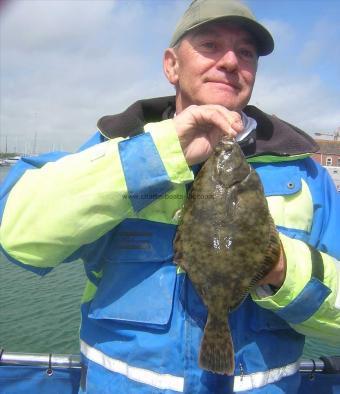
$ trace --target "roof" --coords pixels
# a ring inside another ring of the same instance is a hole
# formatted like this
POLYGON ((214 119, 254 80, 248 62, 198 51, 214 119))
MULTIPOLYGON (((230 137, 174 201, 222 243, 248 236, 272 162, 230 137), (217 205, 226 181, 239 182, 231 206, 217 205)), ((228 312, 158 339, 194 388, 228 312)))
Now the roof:
POLYGON ((319 146, 320 149, 317 152, 317 153, 334 155, 339 155, 340 157, 340 141, 324 140, 315 140, 319 146))

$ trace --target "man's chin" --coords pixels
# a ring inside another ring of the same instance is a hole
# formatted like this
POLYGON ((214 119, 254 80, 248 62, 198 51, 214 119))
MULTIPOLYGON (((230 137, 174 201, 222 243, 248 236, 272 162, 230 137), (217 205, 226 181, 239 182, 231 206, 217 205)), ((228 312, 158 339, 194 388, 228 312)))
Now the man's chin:
POLYGON ((242 104, 234 100, 233 100, 222 98, 211 96, 213 97, 206 98, 199 103, 198 105, 210 104, 216 105, 220 105, 226 108, 231 111, 241 111, 244 107, 242 104))

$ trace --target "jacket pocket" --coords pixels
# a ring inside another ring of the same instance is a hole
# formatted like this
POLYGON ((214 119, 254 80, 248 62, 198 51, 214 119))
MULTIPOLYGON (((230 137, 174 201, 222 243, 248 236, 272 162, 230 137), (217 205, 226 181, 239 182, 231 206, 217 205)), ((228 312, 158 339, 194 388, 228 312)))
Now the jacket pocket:
POLYGON ((143 220, 144 226, 139 228, 141 221, 135 221, 133 225, 133 231, 128 230, 125 224, 119 228, 115 234, 103 271, 103 276, 99 284, 97 292, 90 306, 89 317, 93 319, 103 319, 133 325, 146 325, 161 329, 167 325, 170 319, 173 306, 174 293, 176 284, 176 267, 173 262, 172 242, 175 231, 175 226, 158 223, 146 224, 143 220))
POLYGON ((285 233, 289 236, 292 231, 301 239, 308 242, 308 237, 312 227, 314 212, 313 199, 307 183, 303 178, 303 174, 298 165, 292 162, 289 167, 281 163, 272 164, 267 166, 257 166, 256 169, 261 179, 269 207, 270 212, 273 218, 275 223, 279 230, 285 233))

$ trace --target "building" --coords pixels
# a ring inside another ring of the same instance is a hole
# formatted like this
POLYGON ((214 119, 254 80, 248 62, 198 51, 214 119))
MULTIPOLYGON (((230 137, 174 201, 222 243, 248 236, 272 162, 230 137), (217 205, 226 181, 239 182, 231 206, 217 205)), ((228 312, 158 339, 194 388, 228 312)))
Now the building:
POLYGON ((326 167, 334 182, 336 186, 338 192, 340 192, 340 167, 337 167, 330 166, 326 167))
POLYGON ((320 148, 319 151, 312 155, 313 158, 327 169, 335 183, 337 189, 340 193, 340 141, 334 140, 316 140, 316 141, 320 148))

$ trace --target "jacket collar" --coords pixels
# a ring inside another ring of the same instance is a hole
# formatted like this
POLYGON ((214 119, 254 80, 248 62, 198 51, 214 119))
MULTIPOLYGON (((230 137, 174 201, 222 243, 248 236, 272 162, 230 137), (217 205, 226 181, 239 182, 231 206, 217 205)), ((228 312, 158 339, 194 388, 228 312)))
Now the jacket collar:
MULTIPOLYGON (((318 150, 318 146, 310 136, 296 127, 280 119, 274 115, 269 115, 254 106, 247 106, 243 111, 249 116, 255 119, 257 123, 257 128, 249 135, 247 139, 240 144, 246 156, 249 157, 263 155, 288 156, 299 155, 316 152, 318 150)), ((151 122, 155 122, 170 118, 175 114, 175 96, 167 96, 137 101, 120 114, 105 116, 99 119, 97 125, 102 134, 109 139, 120 137, 128 137, 141 133, 145 124, 151 122)))

